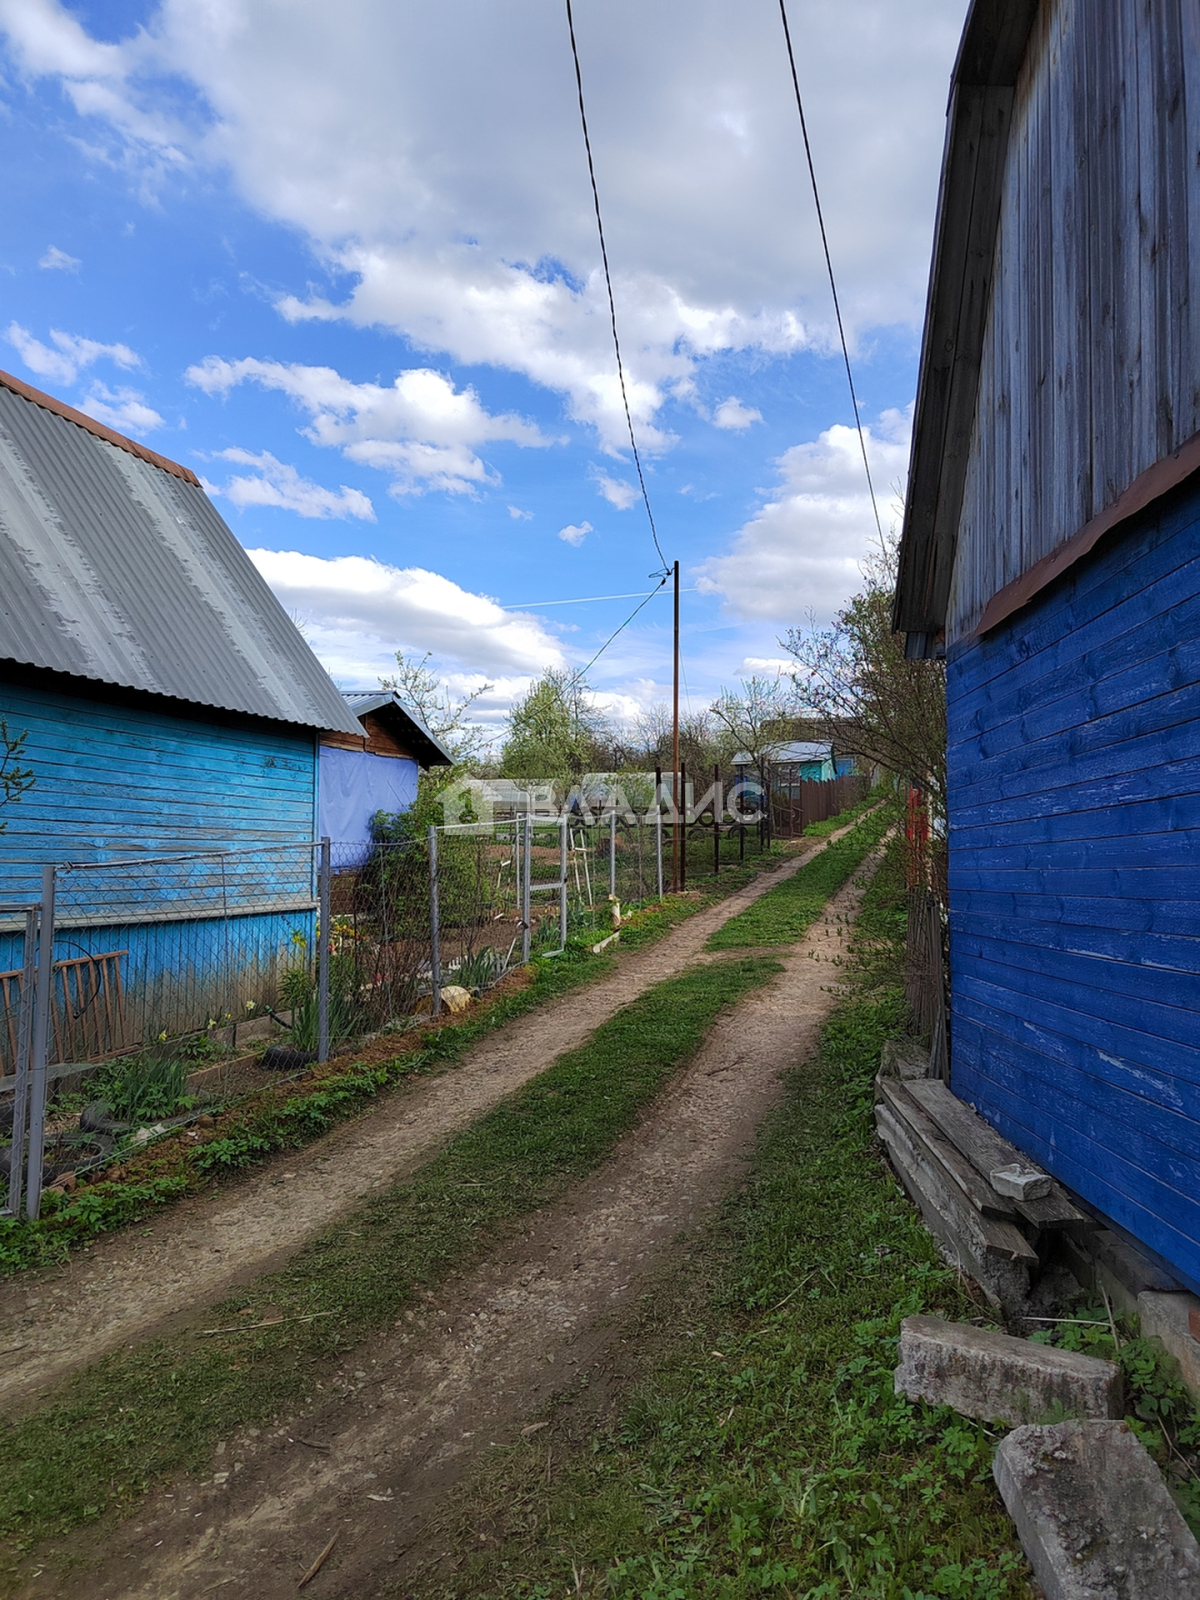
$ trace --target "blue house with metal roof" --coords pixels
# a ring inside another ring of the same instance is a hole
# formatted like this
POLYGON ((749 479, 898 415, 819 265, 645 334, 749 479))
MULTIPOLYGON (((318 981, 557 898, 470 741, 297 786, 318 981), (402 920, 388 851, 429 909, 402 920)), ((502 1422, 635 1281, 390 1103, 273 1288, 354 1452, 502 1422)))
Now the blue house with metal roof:
POLYGON ((1194 0, 974 0, 954 73, 894 619, 913 657, 944 657, 947 691, 951 1088, 1106 1220, 1200 1293, 1200 167, 1200 26, 1194 0))
MULTIPOLYGON (((243 971, 249 1001, 259 974, 275 970, 283 950, 310 937, 315 905, 312 841, 320 832, 319 755, 322 737, 362 742, 363 728, 191 472, 11 377, 0 373, 0 712, 11 734, 26 735, 19 761, 33 772, 33 789, 0 810, 0 904, 37 898, 43 863, 72 864, 59 874, 55 951, 63 1016, 122 1000, 125 1024, 97 1023, 87 1046, 129 1042, 133 1011, 141 1004, 141 1027, 201 1027, 216 1004, 206 974, 223 973, 216 1000, 239 1000, 228 974, 243 971)), ((18 927, 0 924, 0 1011, 17 961, 18 927)))

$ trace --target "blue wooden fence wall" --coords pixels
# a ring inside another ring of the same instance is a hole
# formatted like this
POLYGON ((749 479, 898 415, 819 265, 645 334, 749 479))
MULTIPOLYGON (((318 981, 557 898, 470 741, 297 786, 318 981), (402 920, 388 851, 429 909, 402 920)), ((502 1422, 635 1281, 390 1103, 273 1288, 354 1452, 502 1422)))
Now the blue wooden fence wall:
MULTIPOLYGON (((33 769, 36 786, 16 803, 0 809, 0 903, 34 899, 40 891, 40 863, 136 862, 132 865, 60 873, 55 959, 61 961, 120 948, 130 1043, 159 1031, 198 1027, 225 1010, 270 997, 280 964, 300 958, 313 945, 315 885, 311 842, 316 826, 317 753, 314 733, 275 726, 227 725, 0 684, 0 711, 11 733, 29 733, 19 764, 33 769), (177 865, 160 859, 179 852, 194 852, 197 859, 177 865)), ((0 921, 0 971, 19 966, 20 935, 13 920, 0 921)))
POLYGON ((956 1093, 1079 1194, 1173 1265, 1200 1292, 1200 490, 1181 493, 1107 544, 1015 618, 948 662, 952 1083, 956 1093))

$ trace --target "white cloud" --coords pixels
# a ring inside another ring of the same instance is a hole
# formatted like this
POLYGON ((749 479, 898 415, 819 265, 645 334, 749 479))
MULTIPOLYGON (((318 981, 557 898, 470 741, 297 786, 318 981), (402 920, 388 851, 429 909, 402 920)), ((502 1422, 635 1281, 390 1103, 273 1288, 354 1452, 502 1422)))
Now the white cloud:
POLYGON ((762 421, 762 413, 756 409, 748 407, 735 397, 731 396, 718 405, 713 415, 714 424, 721 429, 742 431, 750 427, 753 423, 762 421))
POLYGON ((248 552, 286 609, 301 616, 311 644, 333 674, 369 682, 389 669, 397 649, 433 652, 436 657, 468 673, 529 677, 566 661, 561 646, 536 616, 505 611, 490 597, 468 591, 446 578, 422 568, 397 568, 363 556, 322 558, 294 552, 253 549, 248 552))
POLYGON ((509 516, 514 520, 525 521, 532 520, 534 513, 511 504, 507 508, 509 516))
POLYGON ((447 376, 424 367, 400 372, 391 386, 345 380, 335 369, 246 358, 234 361, 211 357, 187 369, 186 379, 211 395, 224 395, 241 383, 252 382, 287 395, 312 419, 303 432, 316 445, 340 448, 348 458, 388 473, 393 478, 392 493, 418 493, 430 488, 462 493, 499 480, 472 447, 502 439, 526 447, 545 447, 552 442, 531 422, 513 414, 493 415, 483 407, 473 387, 458 389, 447 376))
MULTIPOLYGON (((779 460, 782 490, 737 531, 728 554, 708 559, 696 570, 700 591, 722 594, 733 614, 746 619, 763 618, 800 626, 811 612, 825 621, 860 583, 862 559, 877 536, 857 432, 850 427, 835 424, 815 441, 791 447, 779 460)), ((864 430, 877 494, 906 477, 911 409, 884 413, 877 431, 864 430)), ((881 517, 889 515, 886 501, 880 505, 881 517)))
POLYGON ((82 402, 82 409, 99 421, 124 434, 137 436, 164 426, 164 418, 149 405, 141 392, 125 386, 112 390, 99 381, 94 381, 82 402))
POLYGON ((626 510, 635 503, 639 496, 639 490, 631 482, 616 479, 599 472, 593 472, 599 493, 618 510, 626 510))
POLYGON ((281 462, 266 450, 258 455, 238 448, 230 448, 219 453, 218 458, 259 469, 252 475, 235 475, 222 487, 206 485, 210 493, 219 493, 239 507, 270 506, 290 510, 305 518, 377 520, 370 498, 359 490, 343 485, 336 492, 301 477, 295 467, 281 462))
POLYGON ((578 525, 568 525, 559 530, 558 538, 575 547, 579 547, 584 541, 587 534, 595 530, 589 522, 585 521, 578 525))
POLYGON ((80 259, 72 256, 51 244, 38 262, 39 268, 50 270, 58 270, 77 271, 82 264, 80 259))
POLYGON ((36 339, 27 329, 13 320, 5 331, 5 338, 18 352, 26 367, 37 375, 68 384, 74 383, 80 372, 100 359, 107 359, 124 369, 135 369, 142 365, 140 357, 123 343, 106 344, 53 329, 49 332, 53 348, 36 339))
POLYGON ((789 674, 795 670, 796 662, 790 658, 745 656, 738 670, 738 678, 769 677, 789 674))
MULTIPOLYGON (((145 25, 120 45, 94 40, 60 0, 0 0, 0 18, 21 72, 58 78, 80 114, 153 175, 187 162, 227 167, 241 195, 263 215, 299 230, 324 262, 354 278, 346 296, 285 296, 282 313, 395 329, 425 349, 514 370, 563 395, 572 416, 595 425, 609 450, 624 449, 624 426, 561 13, 534 0, 498 7, 356 0, 353 25, 323 0, 161 0, 145 25)), ((635 422, 648 450, 671 443, 657 413, 712 352, 833 347, 834 334, 818 234, 800 172, 799 131, 773 9, 616 0, 581 19, 580 42, 635 422)), ((800 71, 849 331, 921 319, 942 127, 941 109, 965 0, 792 1, 793 28, 805 42, 800 71)))

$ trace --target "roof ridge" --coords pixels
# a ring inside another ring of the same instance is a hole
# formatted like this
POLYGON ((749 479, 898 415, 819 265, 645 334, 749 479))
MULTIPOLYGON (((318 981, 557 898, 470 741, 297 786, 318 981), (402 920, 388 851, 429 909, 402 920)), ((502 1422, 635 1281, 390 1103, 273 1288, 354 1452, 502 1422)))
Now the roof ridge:
POLYGON ((201 487, 198 477, 192 470, 161 455, 110 428, 73 407, 5 372, 0 370, 0 386, 80 427, 107 442, 132 454, 196 487, 201 487))

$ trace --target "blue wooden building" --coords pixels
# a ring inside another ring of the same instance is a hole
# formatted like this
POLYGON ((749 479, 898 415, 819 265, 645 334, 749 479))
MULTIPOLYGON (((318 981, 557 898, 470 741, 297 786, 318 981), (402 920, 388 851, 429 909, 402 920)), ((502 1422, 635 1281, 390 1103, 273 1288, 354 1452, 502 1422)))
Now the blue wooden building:
POLYGON ((911 656, 944 656, 947 694, 952 1088, 1004 1134, 1196 1290, 1200 1288, 1200 13, 1193 0, 973 0, 954 74, 895 611, 911 656))
MULTIPOLYGON (((88 1047, 114 1039, 113 1025, 97 1022, 101 991, 121 981, 127 1036, 139 1004, 143 1027, 204 1026, 202 1011, 253 993, 257 979, 312 933, 314 894, 311 842, 319 830, 318 752, 322 736, 362 738, 362 726, 191 473, 8 375, 0 374, 0 712, 11 735, 26 735, 19 762, 33 771, 33 789, 0 810, 0 904, 36 898, 43 863, 72 864, 60 874, 55 956, 61 968, 61 1010, 88 1010, 88 1047)), ((0 973, 16 966, 17 924, 0 922, 0 973)))

